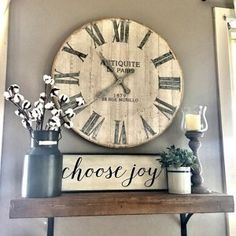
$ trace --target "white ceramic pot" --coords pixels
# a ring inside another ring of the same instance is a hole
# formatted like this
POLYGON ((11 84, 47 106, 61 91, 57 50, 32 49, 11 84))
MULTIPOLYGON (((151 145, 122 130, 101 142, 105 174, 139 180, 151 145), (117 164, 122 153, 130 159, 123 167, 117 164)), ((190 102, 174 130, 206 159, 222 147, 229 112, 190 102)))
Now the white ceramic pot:
POLYGON ((168 181, 168 191, 169 193, 182 194, 190 194, 191 192, 191 171, 190 167, 185 167, 173 168, 169 167, 168 169, 167 167, 168 181))

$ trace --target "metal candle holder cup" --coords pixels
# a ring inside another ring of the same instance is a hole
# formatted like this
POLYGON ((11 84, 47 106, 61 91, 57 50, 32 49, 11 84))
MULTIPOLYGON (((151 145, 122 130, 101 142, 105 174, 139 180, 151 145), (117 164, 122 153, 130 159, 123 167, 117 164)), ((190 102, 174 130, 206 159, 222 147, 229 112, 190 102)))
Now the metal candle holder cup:
POLYGON ((206 188, 202 185, 204 181, 203 177, 202 176, 202 167, 201 162, 198 156, 198 151, 201 145, 199 138, 203 137, 204 133, 208 128, 207 120, 205 115, 207 107, 205 106, 198 106, 193 109, 187 108, 184 109, 183 112, 181 128, 185 132, 185 136, 190 140, 189 142, 189 146, 195 156, 196 156, 197 160, 198 167, 193 170, 193 168, 191 171, 192 175, 191 179, 192 185, 192 193, 202 194, 205 193, 210 193, 211 191, 206 188))

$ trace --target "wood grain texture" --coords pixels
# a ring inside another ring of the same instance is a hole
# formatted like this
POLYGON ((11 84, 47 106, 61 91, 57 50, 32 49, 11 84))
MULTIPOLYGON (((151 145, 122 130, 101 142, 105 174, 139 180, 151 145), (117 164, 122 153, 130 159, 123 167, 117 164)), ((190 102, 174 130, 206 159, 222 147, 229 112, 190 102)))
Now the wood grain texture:
POLYGON ((124 215, 156 214, 169 214, 192 213, 205 213, 228 212, 234 212, 234 205, 233 196, 224 194, 208 194, 200 195, 198 194, 182 195, 169 194, 165 192, 137 192, 131 191, 133 192, 101 192, 69 194, 63 194, 62 196, 55 198, 33 199, 24 199, 22 198, 11 200, 10 207, 10 218, 34 218, 57 217, 88 216, 124 215))
POLYGON ((73 130, 84 138, 94 143, 108 147, 119 148, 133 147, 147 142, 159 136, 172 122, 177 112, 182 100, 183 92, 183 78, 181 69, 176 57, 165 40, 156 33, 147 27, 131 20, 116 19, 112 18, 92 22, 85 25, 71 34, 65 41, 58 52, 55 58, 52 69, 52 75, 55 79, 55 83, 62 93, 72 96, 78 94, 83 97, 88 106, 79 112, 73 120, 74 125, 73 130), (120 83, 114 85, 121 76, 126 76, 120 83), (106 67, 110 67, 103 61, 108 61, 113 73, 106 67))
POLYGON ((167 181, 165 169, 162 169, 159 161, 161 156, 157 155, 129 155, 121 154, 123 155, 99 154, 63 154, 63 172, 62 191, 90 191, 125 190, 167 190, 167 181))

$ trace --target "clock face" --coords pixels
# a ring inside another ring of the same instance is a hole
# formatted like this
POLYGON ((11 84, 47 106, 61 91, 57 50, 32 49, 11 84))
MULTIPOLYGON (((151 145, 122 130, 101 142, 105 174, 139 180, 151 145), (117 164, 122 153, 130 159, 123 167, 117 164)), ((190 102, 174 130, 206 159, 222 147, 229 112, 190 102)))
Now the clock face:
POLYGON ((80 135, 91 142, 108 147, 119 148, 131 147, 139 145, 149 141, 160 135, 171 123, 181 103, 183 91, 183 84, 182 73, 178 62, 174 54, 164 39, 150 29, 136 22, 129 20, 111 18, 92 22, 84 26, 70 35, 63 44, 56 56, 53 65, 52 72, 56 85, 61 91, 61 93, 71 96, 71 107, 76 97, 83 97, 85 104, 82 108, 77 110, 77 114, 73 119, 73 129, 80 135))

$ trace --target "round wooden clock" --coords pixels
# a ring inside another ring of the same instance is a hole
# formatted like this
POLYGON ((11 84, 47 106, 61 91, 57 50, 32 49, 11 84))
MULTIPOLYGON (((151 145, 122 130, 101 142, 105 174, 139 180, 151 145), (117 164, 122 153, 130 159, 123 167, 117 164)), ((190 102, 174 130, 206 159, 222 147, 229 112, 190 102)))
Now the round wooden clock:
POLYGON ((91 142, 108 147, 117 148, 123 148, 136 146, 147 142, 159 136, 171 123, 181 103, 183 92, 183 82, 181 69, 177 60, 174 54, 164 39, 152 30, 145 26, 131 20, 112 18, 88 23, 70 35, 63 44, 56 56, 53 64, 52 73, 57 87, 65 94, 71 96, 71 101, 69 105, 74 106, 76 98, 83 98, 85 103, 82 107, 78 109, 75 118, 73 118, 73 129, 80 135, 91 142))

